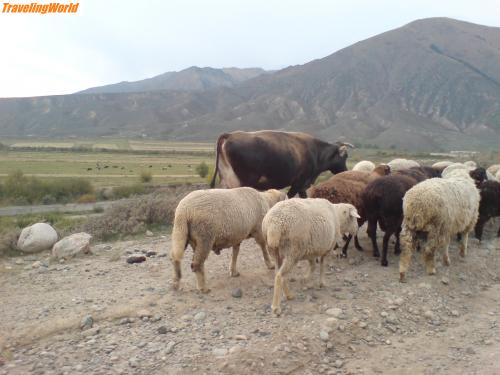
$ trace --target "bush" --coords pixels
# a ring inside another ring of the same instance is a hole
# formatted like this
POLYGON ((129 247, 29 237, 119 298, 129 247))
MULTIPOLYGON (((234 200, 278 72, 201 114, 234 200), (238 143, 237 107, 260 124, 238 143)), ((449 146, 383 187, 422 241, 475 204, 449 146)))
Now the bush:
POLYGON ((151 172, 147 171, 142 171, 140 174, 140 178, 141 182, 146 183, 151 182, 153 177, 151 172))
POLYGON ((45 205, 48 205, 56 203, 56 201, 55 197, 49 194, 47 195, 46 195, 42 198, 41 203, 45 205))
POLYGON ((139 195, 144 194, 145 190, 145 188, 142 184, 138 183, 137 184, 124 186, 114 187, 112 191, 112 196, 117 199, 126 198, 127 198, 133 195, 139 195))
POLYGON ((122 235, 132 235, 142 233, 150 226, 159 225, 171 225, 173 221, 175 209, 179 201, 191 191, 196 189, 195 185, 194 187, 183 185, 181 186, 166 188, 150 194, 139 197, 131 201, 116 203, 101 216, 97 217, 90 217, 80 230, 90 233, 97 239, 106 240, 122 235))
POLYGON ((195 169, 198 174, 201 178, 205 178, 208 175, 209 169, 208 165, 204 162, 203 162, 198 165, 197 165, 195 169))
POLYGON ((84 194, 78 198, 77 203, 83 204, 86 203, 95 203, 96 201, 96 196, 93 194, 84 194))

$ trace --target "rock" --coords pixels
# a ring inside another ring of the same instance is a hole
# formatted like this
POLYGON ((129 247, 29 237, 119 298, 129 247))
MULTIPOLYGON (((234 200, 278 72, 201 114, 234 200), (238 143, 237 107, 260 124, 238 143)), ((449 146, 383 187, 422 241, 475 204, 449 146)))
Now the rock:
POLYGON ((98 327, 92 327, 94 328, 90 328, 83 331, 82 334, 85 337, 94 336, 100 333, 100 328, 98 327))
POLYGON ((146 236, 150 237, 154 235, 153 232, 152 232, 148 230, 146 232, 146 236))
POLYGON ((243 335, 235 335, 234 339, 235 338, 237 340, 246 340, 248 339, 247 336, 243 335))
POLYGON ((52 226, 46 223, 37 223, 23 229, 19 237, 17 244, 17 248, 23 252, 32 253, 41 251, 49 249, 57 242, 58 237, 57 233, 52 226))
POLYGON ((167 344, 165 352, 168 354, 172 353, 173 350, 176 344, 174 341, 171 341, 167 344))
POLYGON ((367 328, 367 323, 363 322, 360 322, 359 325, 359 327, 363 329, 367 328))
POLYGON ((326 330, 321 330, 319 335, 321 340, 325 342, 329 340, 329 336, 328 332, 324 331, 326 330))
POLYGON ((168 333, 168 328, 165 326, 160 326, 157 331, 160 334, 164 334, 168 333))
POLYGON ((31 266, 32 269, 36 269, 42 266, 42 262, 40 261, 35 261, 31 266))
POLYGON ((388 315, 388 313, 384 311, 383 310, 380 314, 380 316, 386 318, 388 315))
POLYGON ((233 289, 231 294, 233 298, 241 298, 242 296, 242 292, 241 288, 237 288, 233 289))
POLYGON ((145 317, 149 318, 153 316, 153 315, 149 310, 145 309, 141 309, 137 311, 137 315, 139 318, 143 318, 145 317))
POLYGON ((128 256, 126 260, 126 262, 130 264, 137 263, 141 263, 145 261, 146 259, 146 257, 144 255, 140 254, 133 254, 129 256, 128 256))
POLYGON ((227 353, 227 349, 223 348, 214 348, 212 352, 214 356, 218 357, 222 357, 226 355, 227 353))
POLYGON ((196 321, 201 321, 205 319, 206 317, 206 313, 203 311, 201 311, 196 314, 195 315, 193 319, 196 321))
POLYGON ((86 254, 90 252, 90 241, 92 237, 89 233, 81 232, 65 237, 59 241, 53 246, 52 251, 52 255, 58 259, 62 258, 66 259, 81 254, 86 254))
POLYGON ((152 322, 157 322, 161 320, 163 318, 159 315, 158 314, 154 315, 151 319, 152 322))
POLYGON ((146 253, 146 256, 149 257, 153 257, 157 255, 157 252, 152 250, 148 250, 146 253))
POLYGON ((85 315, 80 322, 80 329, 85 330, 91 328, 92 328, 94 321, 91 315, 85 315))
POLYGON ((334 367, 337 368, 341 368, 344 364, 342 360, 336 360, 334 364, 334 367))
POLYGON ((330 328, 332 329, 336 329, 338 327, 339 323, 338 319, 334 317, 330 317, 325 320, 325 325, 330 328))
POLYGON ((433 319, 434 317, 434 313, 432 311, 428 310, 424 312, 424 317, 428 319, 433 319))
POLYGON ((338 308, 331 308, 327 310, 326 309, 326 314, 330 315, 337 318, 341 316, 342 314, 342 309, 338 308))
POLYGON ((457 310, 453 310, 449 313, 454 317, 458 317, 459 316, 459 312, 457 310))
POLYGON ((449 279, 447 277, 443 277, 442 276, 441 281, 444 285, 448 285, 449 283, 449 279))

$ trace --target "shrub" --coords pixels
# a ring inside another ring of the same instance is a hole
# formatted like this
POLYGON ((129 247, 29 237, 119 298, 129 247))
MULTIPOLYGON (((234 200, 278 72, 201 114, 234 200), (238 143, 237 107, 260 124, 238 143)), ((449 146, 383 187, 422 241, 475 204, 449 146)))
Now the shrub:
POLYGON ((41 203, 45 205, 48 205, 56 203, 56 201, 55 197, 49 194, 47 194, 42 198, 41 203))
POLYGON ((92 203, 96 202, 96 196, 93 194, 84 194, 78 198, 77 203, 82 203, 80 204, 87 203, 92 203))
POLYGON ((204 162, 203 162, 198 165, 197 165, 195 169, 198 174, 201 178, 205 178, 208 175, 209 169, 208 165, 204 162))
POLYGON ((137 184, 131 185, 114 187, 112 191, 112 196, 117 199, 126 198, 127 198, 133 195, 139 195, 144 194, 145 190, 145 188, 142 184, 138 183, 137 184))
POLYGON ((155 225, 171 225, 173 220, 175 209, 178 203, 183 197, 196 188, 189 186, 183 185, 181 186, 171 187, 160 190, 154 193, 135 198, 131 201, 116 203, 102 215, 98 217, 90 217, 80 230, 90 233, 97 239, 106 240, 122 235, 132 235, 144 232, 148 226, 155 225))
POLYGON ((140 178, 141 182, 146 183, 151 182, 153 177, 151 172, 147 171, 142 171, 140 174, 140 178))

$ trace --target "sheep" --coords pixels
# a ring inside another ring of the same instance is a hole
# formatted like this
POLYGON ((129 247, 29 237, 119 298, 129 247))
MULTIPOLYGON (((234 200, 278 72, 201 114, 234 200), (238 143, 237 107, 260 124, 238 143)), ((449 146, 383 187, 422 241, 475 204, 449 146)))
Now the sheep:
POLYGON ((380 255, 376 240, 377 222, 385 233, 383 240, 383 252, 381 260, 381 266, 388 266, 387 254, 389 239, 392 234, 396 235, 395 254, 400 254, 400 239, 401 225, 403 220, 402 201, 406 192, 418 182, 415 178, 401 174, 395 174, 377 179, 367 185, 362 194, 362 206, 364 210, 362 214, 368 221, 368 226, 367 233, 373 245, 373 257, 379 257, 380 255))
POLYGON ((230 270, 230 274, 233 278, 239 275, 236 265, 240 244, 245 239, 253 237, 261 248, 265 263, 269 269, 274 268, 267 252, 261 230, 262 220, 269 209, 281 200, 285 199, 285 193, 272 189, 261 193, 249 187, 242 187, 231 189, 221 189, 199 190, 190 193, 180 201, 176 209, 172 234, 172 247, 170 256, 174 267, 173 288, 178 290, 181 277, 180 263, 188 243, 193 249, 193 258, 190 269, 196 274, 198 289, 204 293, 210 292, 205 283, 204 262, 212 249, 218 255, 221 249, 232 247, 232 256, 230 270))
POLYGON ((500 173, 500 164, 494 164, 487 168, 487 171, 493 175, 495 176, 499 171, 500 173))
POLYGON ((393 172, 398 171, 404 169, 408 169, 412 167, 417 167, 421 165, 417 162, 413 160, 405 159, 394 159, 388 163, 389 167, 391 168, 391 172, 393 172))
POLYGON ((454 164, 454 162, 450 161, 440 161, 435 163, 434 163, 431 167, 441 172, 447 167, 452 164, 454 164))
POLYGON ((376 167, 374 163, 370 161, 364 160, 359 162, 352 168, 352 171, 357 171, 372 172, 375 168, 376 167))
POLYGON ((458 169, 462 169, 470 171, 472 169, 462 164, 464 163, 453 163, 446 167, 442 172, 442 176, 443 178, 447 177, 448 174, 452 172, 451 171, 458 169))
MULTIPOLYGON (((362 226, 366 220, 363 214, 362 202, 361 195, 368 183, 382 176, 388 175, 390 171, 389 165, 381 164, 374 169, 371 173, 359 171, 348 171, 337 174, 333 176, 328 180, 317 185, 308 190, 308 196, 314 198, 323 198, 327 199, 332 203, 349 203, 355 206, 361 216, 357 223, 362 226)), ((352 237, 348 237, 342 249, 342 255, 347 257, 347 249, 352 237)), ((357 235, 355 237, 355 246, 359 251, 363 250, 359 243, 357 235)))
POLYGON ((496 174, 495 176, 496 180, 500 182, 500 169, 496 174))
POLYGON ((476 162, 472 161, 465 161, 467 162, 462 163, 466 166, 472 169, 478 168, 477 167, 477 166, 476 162))
MULTIPOLYGON (((500 182, 496 181, 484 181, 480 186, 480 196, 481 198, 479 208, 479 216, 475 228, 475 236, 480 242, 482 238, 483 228, 486 222, 491 218, 500 216, 500 182)), ((497 233, 498 238, 500 236, 500 226, 497 233)))
POLYGON ((476 181, 477 187, 483 181, 488 179, 487 174, 485 169, 481 167, 475 168, 468 166, 462 163, 455 163, 443 169, 442 176, 445 178, 451 176, 454 171, 459 170, 465 171, 476 181))
POLYGON ((460 254, 463 258, 466 254, 467 250, 468 233, 474 228, 478 216, 480 196, 472 178, 463 170, 457 170, 449 176, 443 179, 435 178, 424 181, 411 188, 406 194, 403 200, 403 211, 404 215, 402 236, 403 251, 401 255, 399 267, 400 273, 400 281, 405 283, 405 276, 410 263, 413 250, 422 248, 427 274, 435 274, 435 253, 437 249, 443 248, 443 262, 447 267, 450 263, 448 252, 451 237, 458 233, 460 254))
POLYGON ((344 203, 340 204, 332 204, 328 200, 320 198, 294 198, 278 203, 269 210, 262 222, 262 233, 269 252, 275 260, 277 265, 276 270, 272 308, 272 312, 277 315, 281 315, 280 301, 282 288, 287 299, 293 299, 288 286, 288 275, 299 260, 309 260, 309 271, 305 280, 309 281, 314 270, 316 258, 320 257, 320 287, 324 285, 324 259, 328 252, 333 249, 345 233, 355 235, 358 229, 357 220, 359 216, 356 209, 353 205, 344 203))

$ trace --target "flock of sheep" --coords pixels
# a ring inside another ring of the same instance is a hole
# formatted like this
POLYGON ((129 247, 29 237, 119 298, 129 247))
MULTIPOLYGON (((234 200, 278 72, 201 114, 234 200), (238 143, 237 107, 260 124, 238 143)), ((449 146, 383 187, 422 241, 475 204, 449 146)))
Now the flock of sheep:
POLYGON ((368 234, 373 246, 373 256, 380 257, 376 236, 378 226, 384 232, 381 265, 388 266, 387 255, 390 236, 396 236, 395 253, 400 254, 400 281, 404 281, 414 250, 422 252, 427 274, 435 274, 435 253, 440 250, 443 256, 443 264, 449 265, 448 247, 453 239, 458 238, 460 254, 463 258, 467 251, 468 233, 475 228, 476 237, 481 240, 484 224, 492 217, 500 216, 500 165, 494 165, 487 169, 477 167, 473 161, 464 163, 438 162, 431 166, 421 166, 413 160, 396 159, 386 164, 376 166, 370 161, 359 162, 352 170, 337 174, 308 190, 308 198, 286 199, 285 193, 272 189, 261 193, 249 187, 226 189, 197 190, 183 198, 176 209, 172 237, 171 259, 174 267, 173 287, 178 290, 181 277, 181 261, 188 244, 195 250, 190 268, 196 273, 198 289, 205 293, 209 292, 205 280, 204 263, 211 250, 218 254, 221 249, 232 247, 231 276, 239 276, 236 265, 240 242, 253 237, 260 247, 267 267, 276 269, 272 310, 277 315, 281 314, 280 303, 282 291, 287 299, 294 298, 289 288, 288 277, 299 260, 308 260, 310 268, 305 280, 309 282, 318 260, 320 269, 320 286, 324 286, 324 258, 329 252, 342 246, 342 253, 345 257, 350 240, 354 237, 356 249, 362 250, 357 237, 358 228, 368 221, 368 234))

